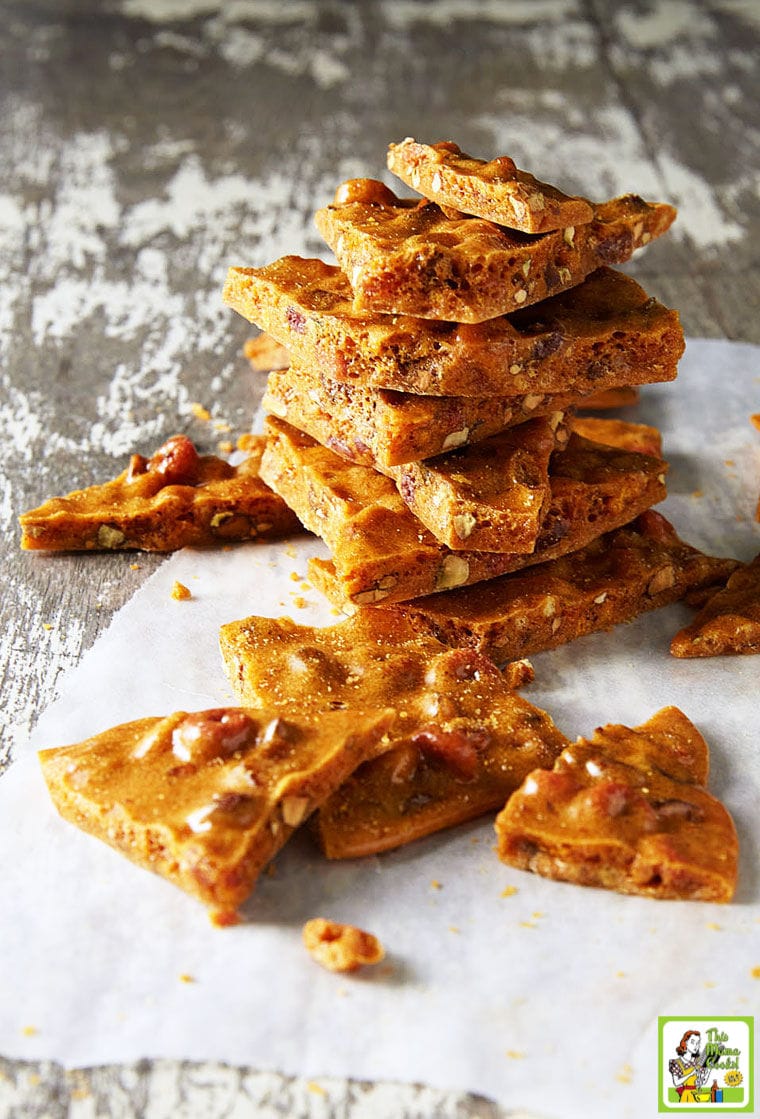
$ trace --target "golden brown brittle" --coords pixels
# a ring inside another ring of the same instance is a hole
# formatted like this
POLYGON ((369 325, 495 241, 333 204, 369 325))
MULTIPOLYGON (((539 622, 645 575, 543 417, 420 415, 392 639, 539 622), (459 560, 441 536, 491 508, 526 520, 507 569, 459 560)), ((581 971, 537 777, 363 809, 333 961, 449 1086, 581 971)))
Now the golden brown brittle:
POLYGON ((702 787, 707 778, 708 750, 703 737, 678 708, 664 708, 643 725, 632 729, 615 724, 597 729, 592 740, 580 739, 562 752, 551 771, 537 770, 508 801, 496 822, 499 856, 504 862, 548 877, 652 897, 728 902, 734 893, 737 869, 738 844, 734 825, 726 809, 702 787))
POLYGON ((343 271, 320 260, 286 256, 262 268, 230 268, 224 290, 224 300, 244 317, 258 324, 287 349, 298 368, 317 370, 323 378, 356 386, 439 396, 504 397, 525 394, 563 393, 588 394, 603 388, 672 380, 685 343, 677 314, 649 296, 631 277, 603 266, 572 289, 530 307, 474 325, 354 310, 352 290, 343 271))
POLYGON ((223 708, 193 713, 179 712, 165 718, 148 718, 115 727, 76 745, 41 751, 40 760, 49 791, 62 816, 109 844, 141 866, 163 876, 208 905, 217 924, 233 923, 237 909, 252 890, 260 871, 312 811, 364 760, 381 750, 395 717, 392 711, 323 712, 317 721, 300 713, 269 708, 223 708))
POLYGON ((114 480, 50 500, 19 517, 22 530, 21 547, 30 550, 138 550, 168 552, 187 546, 217 545, 234 541, 277 538, 300 530, 299 522, 287 505, 260 479, 259 470, 264 440, 253 436, 247 445, 248 457, 236 467, 213 455, 198 455, 192 442, 185 436, 173 436, 150 459, 133 454, 129 467, 114 480))
POLYGON ((503 156, 487 161, 466 155, 453 141, 429 145, 407 138, 399 143, 389 145, 387 167, 409 186, 444 208, 448 207, 529 233, 538 233, 581 225, 591 220, 594 212, 591 204, 583 198, 566 195, 557 188, 542 182, 529 173, 518 169, 510 157, 503 156))
POLYGON ((435 203, 397 198, 385 185, 373 180, 356 180, 339 186, 334 204, 316 211, 315 222, 349 279, 354 293, 353 308, 475 324, 538 302, 574 286, 600 266, 626 262, 637 249, 666 232, 676 216, 673 206, 647 203, 633 194, 594 206, 593 220, 574 229, 532 235, 513 231, 480 218, 466 217, 448 218, 435 203))

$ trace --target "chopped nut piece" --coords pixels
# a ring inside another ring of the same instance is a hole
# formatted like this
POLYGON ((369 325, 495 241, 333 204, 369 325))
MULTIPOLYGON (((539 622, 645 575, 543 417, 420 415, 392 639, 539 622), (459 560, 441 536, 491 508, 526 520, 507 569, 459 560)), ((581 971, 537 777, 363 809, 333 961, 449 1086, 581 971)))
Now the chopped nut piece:
POLYGON ((469 575, 469 564, 467 560, 455 555, 449 555, 444 558, 436 578, 436 589, 441 591, 459 586, 467 582, 469 575))
POLYGON ((326 969, 335 972, 353 972, 362 966, 378 963, 384 958, 385 952, 381 943, 374 935, 354 926, 333 921, 323 918, 313 918, 304 925, 302 933, 304 945, 313 959, 326 969))
POLYGON ((126 538, 125 534, 120 530, 106 524, 102 524, 99 528, 97 534, 97 542, 99 546, 108 549, 117 548, 125 542, 126 538))

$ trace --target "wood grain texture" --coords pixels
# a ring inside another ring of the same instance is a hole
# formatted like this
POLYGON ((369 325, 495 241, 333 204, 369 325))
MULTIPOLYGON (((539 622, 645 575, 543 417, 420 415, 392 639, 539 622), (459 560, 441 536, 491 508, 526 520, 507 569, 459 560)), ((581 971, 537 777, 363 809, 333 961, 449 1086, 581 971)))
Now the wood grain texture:
MULTIPOLYGON (((0 766, 22 747, 39 711, 54 697, 60 680, 161 560, 153 556, 46 557, 19 553, 16 515, 45 498, 116 474, 133 449, 148 453, 174 431, 186 431, 207 451, 248 425, 263 390, 240 356, 249 328, 221 306, 220 291, 227 264, 260 265, 286 252, 328 256, 313 227, 311 214, 346 176, 380 174, 388 141, 412 134, 432 141, 451 137, 476 155, 508 154, 549 182, 598 198, 630 190, 680 206, 674 232, 634 261, 629 268, 656 297, 680 310, 687 334, 760 342, 760 204, 756 188, 760 159, 756 62, 760 23, 757 6, 732 0, 629 0, 550 0, 540 3, 435 0, 229 5, 195 2, 17 0, 1 4, 0 42, 4 63, 0 85, 0 512, 2 523, 0 766), (211 422, 194 418, 195 400, 211 410, 211 422)), ((411 1089, 385 1097, 379 1087, 340 1083, 325 1098, 296 1082, 249 1070, 160 1063, 66 1074, 58 1067, 6 1060, 0 1073, 0 1114, 25 1117, 96 1114, 126 1116, 206 1115, 246 1114, 304 1116, 503 1116, 489 1102, 411 1089)))

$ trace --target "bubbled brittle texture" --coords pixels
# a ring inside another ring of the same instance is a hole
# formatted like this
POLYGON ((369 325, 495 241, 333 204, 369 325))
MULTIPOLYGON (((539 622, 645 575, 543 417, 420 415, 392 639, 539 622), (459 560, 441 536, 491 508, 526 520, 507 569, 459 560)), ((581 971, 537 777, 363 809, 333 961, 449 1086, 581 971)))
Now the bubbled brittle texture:
POLYGON ((609 387, 673 380, 684 345, 678 314, 649 296, 634 279, 604 266, 569 290, 521 311, 516 303, 481 323, 439 322, 403 314, 389 315, 367 309, 355 311, 349 281, 340 269, 317 260, 286 256, 262 268, 230 268, 224 290, 224 301, 287 348, 297 366, 317 368, 322 376, 346 383, 421 394, 483 397, 572 391, 579 396, 609 387))
POLYGON ((679 631, 672 640, 670 650, 673 655, 681 658, 760 653, 760 554, 751 563, 736 570, 728 580, 726 587, 708 599, 691 624, 679 631))
POLYGON ((385 608, 423 632, 428 632, 449 645, 475 648, 501 663, 551 649, 582 636, 632 620, 640 614, 678 600, 698 588, 719 588, 736 568, 738 560, 709 557, 678 538, 673 526, 655 510, 647 510, 631 523, 602 536, 578 551, 517 573, 385 608))
POLYGON ((242 540, 279 538, 299 530, 299 522, 285 502, 267 487, 258 474, 264 443, 260 436, 248 439, 248 457, 236 467, 213 455, 198 455, 189 440, 182 436, 171 439, 149 460, 133 455, 130 466, 112 481, 49 500, 20 517, 23 548, 33 550, 136 550, 168 552, 187 546, 202 546, 242 540), (180 469, 159 469, 172 456, 162 455, 163 450, 181 448, 183 459, 180 469))
POLYGON ((332 561, 312 560, 309 566, 310 576, 336 605, 366 605, 381 601, 398 601, 483 580, 575 550, 605 532, 624 523, 664 497, 665 462, 653 457, 598 446, 573 435, 566 449, 553 457, 550 474, 552 496, 534 550, 528 554, 453 552, 438 542, 410 512, 392 482, 374 470, 350 464, 284 422, 269 417, 267 450, 262 461, 263 476, 297 513, 304 525, 321 536, 332 551, 332 561))
POLYGON ((337 202, 316 212, 316 224, 352 284, 355 310, 380 311, 475 324, 538 302, 574 286, 600 266, 626 262, 636 249, 667 231, 675 217, 675 210, 667 204, 649 203, 632 194, 594 206, 594 219, 576 229, 529 235, 474 217, 448 218, 435 203, 399 199, 383 185, 367 179, 367 196, 377 195, 382 200, 337 202))
POLYGON ((398 712, 389 747, 380 764, 363 764, 328 802, 316 825, 322 846, 330 857, 352 857, 384 850, 497 808, 533 766, 550 765, 566 742, 548 715, 518 696, 492 661, 470 650, 448 650, 434 638, 383 611, 366 608, 347 621, 325 628, 298 626, 287 618, 275 620, 255 616, 222 627, 221 646, 228 676, 244 702, 259 702, 264 695, 287 711, 311 712, 378 705, 392 707, 398 712))
POLYGON ((615 724, 597 729, 592 740, 580 739, 562 752, 551 771, 538 770, 529 776, 497 817, 498 853, 503 862, 550 877, 649 897, 728 902, 734 894, 737 868, 738 846, 735 828, 727 810, 703 787, 708 775, 708 749, 703 737, 679 709, 663 708, 644 725, 632 729, 615 724))

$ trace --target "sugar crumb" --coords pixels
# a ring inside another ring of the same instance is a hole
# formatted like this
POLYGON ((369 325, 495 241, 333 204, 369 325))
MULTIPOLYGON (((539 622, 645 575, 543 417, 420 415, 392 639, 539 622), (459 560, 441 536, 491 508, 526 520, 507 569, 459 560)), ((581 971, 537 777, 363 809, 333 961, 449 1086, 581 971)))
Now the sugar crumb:
POLYGON ((171 589, 170 595, 172 599, 181 601, 192 598, 192 593, 187 586, 178 581, 175 581, 171 589))
POLYGON ((327 1097, 328 1093, 326 1089, 321 1085, 314 1081, 307 1081, 307 1090, 323 1097, 327 1097))
POLYGON ((22 1032, 23 1036, 28 1037, 33 1037, 38 1035, 39 1031, 37 1027, 33 1025, 28 1025, 23 1027, 22 1032))
POLYGON ((48 623, 42 623, 42 628, 48 631, 52 630, 53 628, 52 624, 48 623))
POLYGON ((432 889, 441 890, 442 888, 442 883, 436 879, 432 879, 430 885, 432 889))
POLYGON ((760 979, 760 966, 756 966, 751 969, 750 974, 753 979, 760 979))
POLYGON ((520 1060, 525 1059, 525 1052, 513 1049, 509 1049, 505 1052, 507 1057, 512 1060, 520 1060))
POLYGON ((501 892, 500 897, 505 898, 512 897, 518 893, 518 887, 511 885, 507 885, 501 892))
POLYGON ((190 406, 193 415, 197 420, 206 421, 210 420, 211 416, 210 412, 203 405, 198 402, 193 402, 190 406))
POLYGON ((626 1084, 631 1083, 633 1075, 633 1069, 631 1065, 627 1063, 625 1063, 616 1075, 616 1080, 621 1083, 626 1084))
POLYGON ((179 976, 180 981, 185 984, 192 984, 196 982, 195 977, 187 973, 181 973, 179 976))

